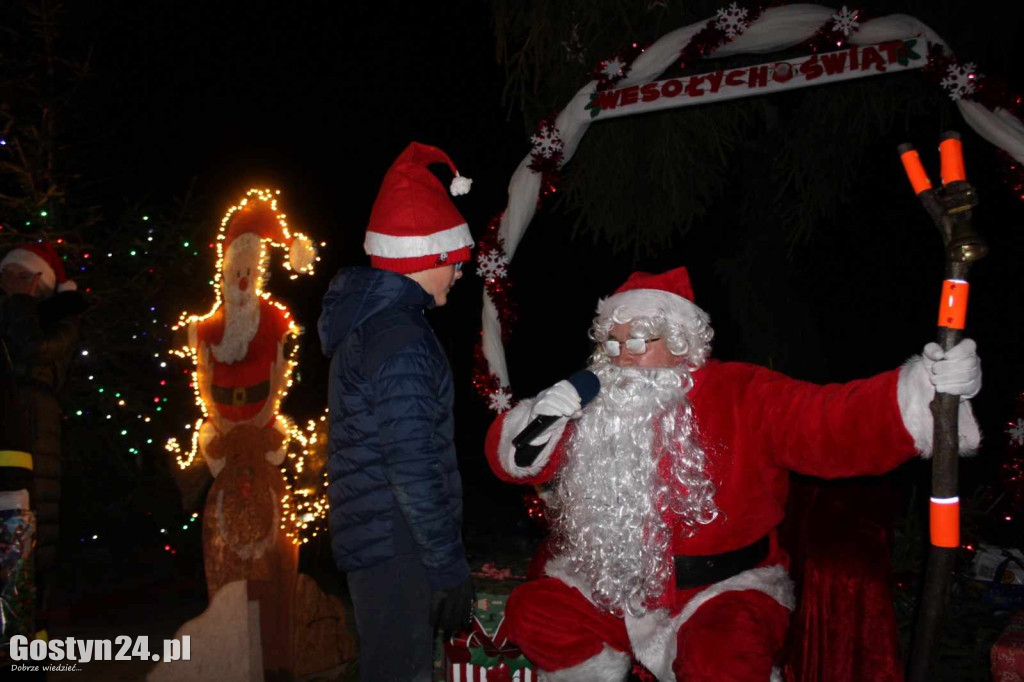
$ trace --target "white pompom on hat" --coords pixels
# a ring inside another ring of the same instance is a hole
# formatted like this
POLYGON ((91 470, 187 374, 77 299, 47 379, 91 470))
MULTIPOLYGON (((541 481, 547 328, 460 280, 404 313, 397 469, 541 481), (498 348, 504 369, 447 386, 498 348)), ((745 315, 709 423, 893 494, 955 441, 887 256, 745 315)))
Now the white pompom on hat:
POLYGON ((413 141, 399 156, 387 171, 372 209, 364 243, 364 248, 374 267, 407 274, 468 261, 474 243, 466 222, 453 203, 439 180, 427 169, 430 164, 445 163, 455 176, 449 189, 454 197, 469 192, 472 181, 459 174, 453 162, 441 149, 413 141))
POLYGON ((40 283, 49 289, 58 292, 73 291, 78 288, 74 281, 67 278, 61 259, 54 246, 48 240, 34 243, 28 243, 11 250, 0 261, 0 270, 10 264, 18 264, 33 272, 40 274, 40 283))

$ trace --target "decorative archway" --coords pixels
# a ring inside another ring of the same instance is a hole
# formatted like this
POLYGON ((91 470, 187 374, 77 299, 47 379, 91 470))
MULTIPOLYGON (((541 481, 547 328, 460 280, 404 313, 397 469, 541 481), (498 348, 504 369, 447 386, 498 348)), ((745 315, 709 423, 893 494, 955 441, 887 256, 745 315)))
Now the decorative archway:
POLYGON ((479 244, 478 273, 485 279, 481 337, 477 351, 473 385, 493 410, 500 412, 510 407, 513 399, 504 347, 511 323, 508 265, 536 212, 541 198, 553 190, 552 174, 569 162, 590 125, 597 120, 737 98, 926 67, 955 102, 968 126, 1020 164, 1024 164, 1024 123, 1014 112, 1021 107, 1021 101, 1001 101, 996 89, 979 87, 986 81, 974 64, 957 62, 947 44, 930 27, 912 16, 897 14, 860 22, 857 10, 803 4, 775 7, 761 11, 744 8, 734 2, 708 19, 670 32, 645 49, 635 46, 600 63, 596 78, 580 89, 557 115, 541 120, 532 139, 533 149, 512 174, 506 208, 492 220, 479 244), (804 57, 657 81, 671 65, 696 63, 698 59, 746 54, 768 54, 804 44, 809 50, 804 57))

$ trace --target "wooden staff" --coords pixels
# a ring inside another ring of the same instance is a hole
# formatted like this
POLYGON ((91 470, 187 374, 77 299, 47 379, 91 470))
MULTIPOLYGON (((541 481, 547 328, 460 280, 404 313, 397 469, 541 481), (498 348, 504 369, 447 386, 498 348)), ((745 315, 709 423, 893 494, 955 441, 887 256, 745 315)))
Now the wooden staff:
MULTIPOLYGON (((930 549, 909 662, 908 682, 926 682, 949 598, 955 560, 960 541, 959 533, 958 461, 959 453, 958 430, 959 396, 937 393, 930 406, 934 419, 932 470, 932 489, 930 505, 930 549)), ((969 288, 968 273, 972 263, 984 257, 988 250, 986 243, 974 230, 971 223, 971 211, 978 204, 975 189, 966 181, 960 136, 954 132, 946 132, 940 145, 942 188, 933 188, 912 145, 904 144, 898 148, 906 171, 915 192, 941 232, 946 253, 946 266, 938 319, 938 342, 945 352, 951 350, 963 337, 969 288)))

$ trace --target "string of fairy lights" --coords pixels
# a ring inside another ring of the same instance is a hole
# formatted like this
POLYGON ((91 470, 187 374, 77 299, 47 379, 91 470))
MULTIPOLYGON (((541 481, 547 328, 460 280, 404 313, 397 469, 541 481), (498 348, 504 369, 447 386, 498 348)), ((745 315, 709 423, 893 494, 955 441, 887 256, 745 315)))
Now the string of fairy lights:
MULTIPOLYGON (((254 188, 248 191, 240 203, 230 208, 223 217, 215 242, 217 254, 214 278, 210 282, 215 294, 215 304, 204 314, 182 313, 171 331, 188 330, 188 342, 169 351, 172 355, 191 361, 191 388, 202 417, 184 428, 190 432, 188 449, 182 448, 176 437, 169 437, 164 446, 166 451, 174 455, 179 468, 183 470, 193 465, 200 450, 201 429, 210 416, 207 397, 203 395, 205 365, 200 362, 200 345, 197 339, 198 325, 214 316, 221 306, 220 290, 228 226, 235 213, 256 201, 265 202, 276 217, 286 241, 276 241, 270 237, 261 237, 256 284, 256 292, 263 301, 280 312, 288 326, 283 341, 288 349, 281 378, 283 387, 272 396, 275 427, 284 434, 286 455, 280 468, 285 482, 286 491, 281 500, 281 528, 293 543, 305 544, 322 530, 327 514, 326 489, 326 471, 315 481, 310 481, 308 472, 323 469, 309 464, 314 456, 322 463, 326 440, 317 433, 318 420, 309 420, 305 431, 280 411, 281 402, 293 385, 293 376, 297 363, 298 339, 302 331, 285 305, 272 299, 270 293, 258 289, 268 276, 271 248, 290 249, 297 240, 301 249, 308 249, 308 258, 295 264, 290 257, 283 260, 292 280, 300 274, 313 274, 314 263, 320 260, 307 236, 290 231, 284 214, 278 211, 277 201, 280 191, 254 188)), ((326 423, 326 413, 320 417, 319 423, 326 423)))

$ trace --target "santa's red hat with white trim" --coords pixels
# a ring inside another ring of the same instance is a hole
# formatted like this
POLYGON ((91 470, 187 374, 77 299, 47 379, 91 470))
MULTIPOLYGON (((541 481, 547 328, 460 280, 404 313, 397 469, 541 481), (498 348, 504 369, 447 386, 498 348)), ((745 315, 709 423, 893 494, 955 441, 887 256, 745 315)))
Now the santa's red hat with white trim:
POLYGON ((407 274, 468 261, 473 242, 466 222, 452 202, 440 181, 427 168, 430 164, 445 163, 454 175, 450 190, 452 195, 468 194, 471 180, 460 175, 451 159, 437 147, 412 142, 399 156, 386 173, 372 209, 364 243, 364 248, 374 267, 407 274))
POLYGON ((708 315, 694 303, 694 295, 688 272, 684 266, 663 273, 655 274, 643 272, 635 272, 610 296, 598 302, 597 313, 599 317, 610 317, 617 321, 622 322, 639 317, 663 317, 674 323, 688 323, 700 318, 708 322, 708 315))
POLYGON ((301 273, 310 272, 317 256, 315 246, 306 235, 290 231, 285 220, 285 216, 277 210, 273 196, 269 190, 250 190, 244 203, 230 213, 224 232, 224 245, 225 253, 237 238, 247 233, 288 249, 288 265, 291 270, 301 273))
POLYGON ((42 242, 28 243, 11 250, 0 261, 0 270, 10 264, 18 264, 30 271, 40 275, 39 283, 51 291, 60 292, 77 290, 76 282, 67 278, 61 259, 54 246, 48 241, 42 242))

